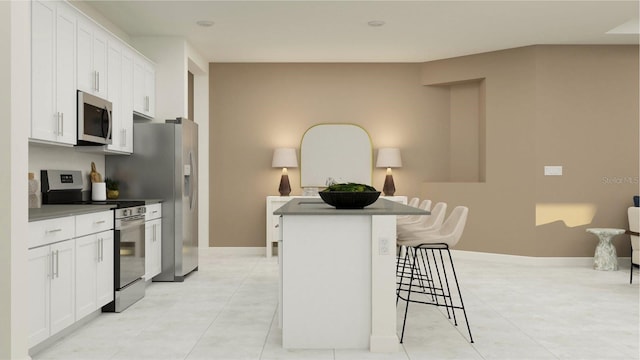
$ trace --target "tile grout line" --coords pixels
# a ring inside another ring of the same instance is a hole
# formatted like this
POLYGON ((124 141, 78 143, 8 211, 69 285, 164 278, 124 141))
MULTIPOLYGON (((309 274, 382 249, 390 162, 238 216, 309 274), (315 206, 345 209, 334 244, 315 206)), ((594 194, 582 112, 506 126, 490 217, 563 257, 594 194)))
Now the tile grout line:
POLYGON ((225 303, 225 305, 221 308, 216 316, 198 338, 198 339, 191 349, 184 358, 184 360, 187 360, 194 350, 198 345, 201 341, 204 336, 211 327, 213 325, 220 315, 229 304, 233 298, 249 276, 255 269, 258 266, 259 258, 258 261, 255 261, 252 267, 249 271, 245 273, 245 275, 239 283, 235 290, 229 297, 225 303))
POLYGON ((274 313, 266 334, 263 344, 259 357, 259 359, 262 359, 269 337, 270 336, 272 327, 274 323, 275 319, 277 315, 277 310, 278 306, 277 304, 275 310, 274 308, 274 313))
MULTIPOLYGON (((486 301, 473 292, 473 290, 466 290, 471 293, 485 306, 490 309, 494 312, 500 317, 520 331, 525 337, 529 339, 535 344, 539 346, 556 359, 560 359, 560 357, 552 351, 540 343, 528 333, 510 319, 506 317, 503 313, 494 308, 491 303, 486 302, 486 301)), ((472 347, 479 355, 482 359, 486 359, 480 352, 475 345, 475 343, 469 345, 473 346, 472 347)), ((462 335, 462 333, 456 326, 456 330, 462 335)), ((445 314, 440 311, 444 315, 445 314)))

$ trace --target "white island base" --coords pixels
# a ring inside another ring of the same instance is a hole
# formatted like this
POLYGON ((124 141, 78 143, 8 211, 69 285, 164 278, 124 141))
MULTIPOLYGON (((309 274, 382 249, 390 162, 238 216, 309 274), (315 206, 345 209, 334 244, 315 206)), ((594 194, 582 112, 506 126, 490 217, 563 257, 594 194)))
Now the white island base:
POLYGON ((372 352, 398 352, 398 338, 396 334, 395 273, 396 214, 427 214, 424 211, 382 199, 369 207, 357 210, 337 210, 325 204, 319 199, 295 199, 274 213, 280 216, 281 242, 279 246, 280 274, 280 305, 279 312, 282 331, 283 347, 289 349, 368 349, 372 352))

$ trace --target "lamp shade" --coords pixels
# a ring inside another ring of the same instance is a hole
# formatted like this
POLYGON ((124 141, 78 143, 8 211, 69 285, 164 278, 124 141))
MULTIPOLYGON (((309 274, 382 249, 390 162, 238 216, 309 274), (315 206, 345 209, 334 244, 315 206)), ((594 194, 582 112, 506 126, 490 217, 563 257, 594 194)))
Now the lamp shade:
POLYGON ((298 167, 296 149, 294 148, 275 148, 272 161, 272 167, 283 168, 294 168, 298 167))
POLYGON ((397 168, 402 167, 402 162, 399 148, 379 148, 378 151, 377 159, 376 163, 376 167, 389 168, 397 168))

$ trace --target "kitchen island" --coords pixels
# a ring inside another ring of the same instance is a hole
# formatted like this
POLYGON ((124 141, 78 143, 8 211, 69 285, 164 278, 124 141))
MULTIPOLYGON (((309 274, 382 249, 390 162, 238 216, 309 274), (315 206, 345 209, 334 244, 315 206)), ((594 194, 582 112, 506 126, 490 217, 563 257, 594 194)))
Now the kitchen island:
POLYGON ((373 204, 363 209, 337 209, 324 203, 321 199, 300 198, 292 200, 273 213, 280 216, 279 251, 280 276, 279 321, 282 328, 283 347, 289 349, 368 349, 372 352, 398 352, 398 338, 396 334, 395 275, 396 215, 427 215, 426 211, 384 199, 379 199, 373 204))

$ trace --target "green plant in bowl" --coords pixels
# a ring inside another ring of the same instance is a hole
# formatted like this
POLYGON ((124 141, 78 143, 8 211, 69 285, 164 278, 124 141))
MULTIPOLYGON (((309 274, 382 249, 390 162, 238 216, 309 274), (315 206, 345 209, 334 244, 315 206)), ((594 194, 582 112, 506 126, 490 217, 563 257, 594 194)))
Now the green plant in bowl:
POLYGON ((340 183, 331 185, 322 191, 338 191, 353 192, 378 191, 373 187, 368 185, 356 183, 340 183))
POLYGON ((342 183, 331 185, 318 193, 324 202, 339 209, 361 209, 375 202, 380 195, 380 192, 368 185, 355 183, 342 183))
POLYGON ((119 196, 119 181, 114 179, 109 178, 105 178, 106 187, 107 191, 107 198, 112 199, 117 199, 119 196))

